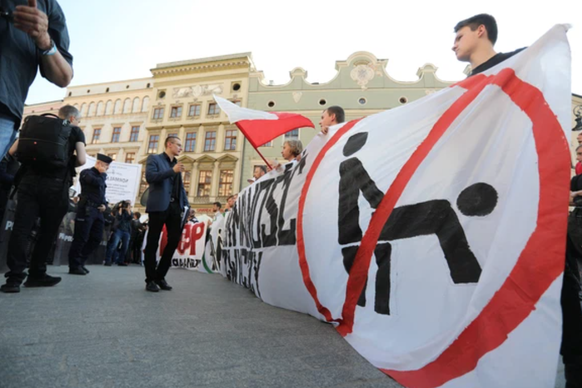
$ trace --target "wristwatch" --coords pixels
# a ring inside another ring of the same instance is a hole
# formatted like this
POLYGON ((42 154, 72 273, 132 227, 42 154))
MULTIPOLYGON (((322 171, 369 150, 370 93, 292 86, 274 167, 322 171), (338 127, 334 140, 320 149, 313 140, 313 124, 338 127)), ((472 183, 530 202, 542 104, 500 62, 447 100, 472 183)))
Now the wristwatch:
POLYGON ((57 52, 57 48, 55 43, 52 39, 50 40, 51 46, 48 50, 46 50, 41 52, 42 55, 45 56, 49 56, 53 55, 57 52))

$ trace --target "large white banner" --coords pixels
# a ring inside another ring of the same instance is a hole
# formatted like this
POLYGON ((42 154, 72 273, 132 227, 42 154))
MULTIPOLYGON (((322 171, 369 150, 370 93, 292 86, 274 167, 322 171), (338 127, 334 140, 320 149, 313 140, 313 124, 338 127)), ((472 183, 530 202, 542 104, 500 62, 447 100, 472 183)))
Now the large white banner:
POLYGON ((224 276, 253 290, 256 295, 269 304, 302 312, 333 323, 341 335, 366 359, 407 387, 554 387, 561 333, 560 293, 564 263, 570 170, 568 138, 570 119, 570 57, 565 26, 556 26, 529 48, 488 71, 402 107, 334 127, 327 136, 318 135, 303 152, 301 160, 271 172, 240 193, 234 211, 227 216, 218 263, 224 276))
MULTIPOLYGON (((127 200, 131 201, 132 205, 134 204, 139 190, 142 168, 142 164, 135 164, 116 162, 112 162, 107 172, 106 189, 106 200, 110 203, 116 203, 120 201, 127 200)), ((76 183, 74 187, 77 193, 82 192, 79 184, 78 177, 81 171, 95 167, 96 158, 87 155, 87 160, 85 164, 79 168, 76 183)))

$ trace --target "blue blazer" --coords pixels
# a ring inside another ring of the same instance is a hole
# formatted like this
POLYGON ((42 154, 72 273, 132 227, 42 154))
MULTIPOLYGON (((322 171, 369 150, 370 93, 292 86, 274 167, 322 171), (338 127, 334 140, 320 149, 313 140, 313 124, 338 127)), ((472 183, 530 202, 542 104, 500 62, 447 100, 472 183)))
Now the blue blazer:
MULTIPOLYGON (((147 160, 145 178, 149 185, 149 195, 147 201, 146 212, 161 212, 167 210, 170 204, 172 190, 171 177, 176 174, 173 170, 164 153, 156 155, 150 155, 147 160)), ((180 207, 189 206, 187 194, 182 183, 181 189, 182 193, 180 200, 180 207)))

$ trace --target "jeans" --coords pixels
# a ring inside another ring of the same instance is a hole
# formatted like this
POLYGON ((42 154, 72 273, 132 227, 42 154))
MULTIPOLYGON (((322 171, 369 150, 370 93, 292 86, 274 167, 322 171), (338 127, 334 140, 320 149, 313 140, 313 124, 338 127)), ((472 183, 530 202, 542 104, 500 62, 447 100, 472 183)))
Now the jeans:
POLYGON ((0 115, 0 160, 4 157, 13 143, 16 137, 17 133, 16 128, 17 128, 15 123, 11 117, 1 114, 0 115))
POLYGON ((17 206, 14 221, 13 229, 8 246, 7 263, 10 271, 5 275, 9 282, 20 284, 26 276, 27 260, 27 249, 30 235, 38 217, 40 217, 40 229, 37 242, 31 256, 29 276, 36 278, 42 278, 46 273, 46 265, 47 257, 57 236, 60 224, 68 208, 68 184, 62 179, 49 178, 31 174, 26 174, 22 179, 18 189, 17 206))
POLYGON ((106 258, 106 264, 110 264, 112 261, 116 263, 123 263, 127 252, 129 239, 130 239, 130 232, 122 231, 118 229, 113 234, 111 238, 107 247, 106 258), (117 249, 120 239, 122 242, 121 252, 117 250, 117 249))

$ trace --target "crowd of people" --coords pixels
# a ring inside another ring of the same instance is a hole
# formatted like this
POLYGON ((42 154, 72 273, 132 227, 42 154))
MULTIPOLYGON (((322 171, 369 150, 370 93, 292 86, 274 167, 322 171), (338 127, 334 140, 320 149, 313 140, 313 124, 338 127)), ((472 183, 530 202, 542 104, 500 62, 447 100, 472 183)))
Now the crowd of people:
MULTIPOLYGON (((16 140, 28 91, 38 71, 49 81, 61 87, 69 85, 73 76, 73 57, 69 51, 69 37, 64 14, 56 0, 18 2, 10 0, 1 2, 0 11, 0 98, 0 158, 4 158, 0 170, 0 184, 1 188, 16 186, 17 203, 12 232, 8 242, 6 283, 0 287, 3 293, 18 293, 22 283, 28 287, 47 287, 57 285, 62 278, 47 275, 47 261, 61 222, 71 207, 75 207, 74 236, 68 255, 70 275, 85 275, 90 272, 85 265, 88 257, 102 241, 105 228, 108 242, 103 265, 144 263, 146 291, 150 292, 173 289, 165 279, 185 223, 194 219, 182 180, 183 164, 176 159, 182 150, 181 139, 172 135, 164 141, 164 153, 148 156, 145 174, 149 189, 146 211, 149 217, 147 225, 140 222, 141 214, 132 212, 130 203, 124 200, 110 208, 105 198, 106 174, 112 159, 99 153, 95 166, 80 173, 81 197, 71 202, 68 193, 76 173, 74 169, 86 163, 85 136, 78 126, 80 119, 78 109, 68 105, 61 108, 57 117, 29 116, 22 126, 20 140, 16 140), (159 260, 155 257, 163 227, 167 229, 167 242, 159 260), (30 248, 30 237, 36 228, 37 236, 34 246, 30 248), (146 228, 148 232, 142 261, 141 248, 146 228)), ((580 277, 577 263, 582 257, 582 234, 574 230, 582 208, 582 175, 576 175, 571 182, 571 205, 575 207, 567 239, 566 266, 562 291, 563 331, 562 350, 568 388, 582 388, 582 312, 578 295, 580 291, 580 277)), ((482 14, 459 22, 454 29, 456 35, 452 49, 458 60, 471 63, 470 77, 483 72, 519 53, 522 49, 507 53, 497 53, 494 48, 497 38, 497 25, 493 16, 482 14)), ((345 121, 345 114, 339 106, 323 110, 320 125, 322 134, 326 135, 330 127, 345 121)), ((282 155, 286 161, 300 160, 303 146, 299 140, 289 140, 284 143, 282 155)), ((280 168, 276 162, 266 167, 256 167, 252 181, 258 180, 271 168, 280 168)), ((8 193, 1 189, 0 206, 4 209, 8 193)), ((226 212, 233 208, 236 197, 232 196, 227 200, 226 212)), ((218 218, 222 205, 216 202, 213 207, 218 218)), ((577 148, 577 159, 582 162, 582 146, 577 148)), ((582 174, 582 166, 575 171, 582 174)))

